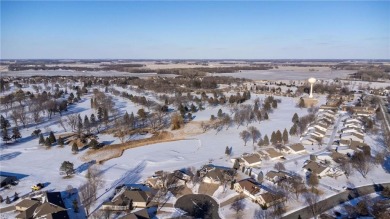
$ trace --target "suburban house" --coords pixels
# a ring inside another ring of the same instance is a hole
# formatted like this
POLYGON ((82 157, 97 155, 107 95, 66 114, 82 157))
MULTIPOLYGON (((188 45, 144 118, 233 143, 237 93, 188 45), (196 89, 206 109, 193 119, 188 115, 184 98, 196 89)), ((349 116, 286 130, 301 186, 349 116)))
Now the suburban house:
POLYGON ((260 158, 265 159, 268 157, 268 153, 267 155, 264 151, 260 150, 256 152, 260 157, 260 158))
POLYGON ((202 178, 203 182, 207 183, 216 184, 220 184, 224 182, 225 181, 231 181, 234 177, 237 171, 231 168, 217 166, 211 165, 205 165, 199 172, 199 173, 202 178))
POLYGON ((245 155, 244 154, 241 158, 243 162, 243 165, 246 167, 251 167, 260 166, 260 165, 262 161, 262 159, 261 159, 259 154, 255 153, 253 154, 245 155))
POLYGON ((133 208, 146 208, 150 201, 152 196, 150 192, 138 190, 129 190, 125 187, 119 191, 112 199, 111 201, 103 203, 101 208, 104 210, 108 210, 123 211, 130 210, 133 208))
POLYGON ((280 181, 284 180, 290 177, 289 175, 283 172, 279 171, 280 172, 274 171, 272 171, 272 170, 268 172, 265 176, 266 179, 274 183, 276 183, 280 181))
POLYGON ((349 140, 350 142, 353 141, 364 143, 364 136, 356 133, 350 132, 352 133, 345 133, 341 134, 341 138, 339 139, 344 140, 349 140))
POLYGON ((275 194, 270 192, 266 192, 259 195, 259 199, 258 203, 264 206, 269 207, 280 202, 286 201, 286 197, 282 195, 279 194, 275 194))
POLYGON ((301 139, 301 143, 304 145, 311 145, 319 143, 313 138, 315 137, 310 136, 306 136, 301 139))
POLYGON ((306 151, 304 147, 301 143, 296 143, 298 144, 294 144, 289 146, 290 150, 291 151, 296 154, 299 153, 307 152, 306 151))
POLYGON ((149 219, 151 218, 149 214, 148 209, 144 208, 144 209, 128 214, 120 218, 121 219, 149 219))
POLYGON ((338 107, 334 106, 331 104, 329 105, 321 105, 319 108, 319 112, 330 110, 335 111, 339 110, 338 109, 338 107))
POLYGON ((283 157, 283 154, 279 152, 272 148, 264 150, 268 153, 268 154, 271 160, 275 160, 279 159, 283 157))
POLYGON ((355 133, 360 135, 364 135, 364 133, 362 129, 348 127, 346 128, 341 129, 341 133, 355 133))
POLYGON ((164 188, 162 187, 170 188, 182 186, 186 184, 191 178, 191 176, 187 175, 184 171, 180 170, 175 170, 175 171, 168 173, 162 171, 158 171, 151 177, 147 178, 146 182, 145 183, 151 187, 154 188, 164 188))
POLYGON ((317 124, 313 126, 315 127, 314 128, 318 129, 322 131, 326 132, 328 128, 329 127, 322 124, 317 124))
POLYGON ((244 179, 234 184, 234 189, 239 193, 243 193, 254 201, 257 202, 259 201, 259 193, 261 189, 260 187, 254 179, 250 178, 246 179, 244 179))
POLYGON ((15 209, 19 214, 16 215, 15 218, 20 219, 41 218, 50 219, 69 219, 69 217, 63 201, 60 192, 46 192, 40 195, 39 195, 34 198, 30 199, 24 199, 15 205, 15 209))
POLYGON ((315 173, 319 176, 324 177, 322 176, 326 176, 327 172, 331 169, 329 167, 322 165, 321 165, 314 161, 310 160, 306 161, 304 166, 303 167, 304 170, 308 172, 315 173))

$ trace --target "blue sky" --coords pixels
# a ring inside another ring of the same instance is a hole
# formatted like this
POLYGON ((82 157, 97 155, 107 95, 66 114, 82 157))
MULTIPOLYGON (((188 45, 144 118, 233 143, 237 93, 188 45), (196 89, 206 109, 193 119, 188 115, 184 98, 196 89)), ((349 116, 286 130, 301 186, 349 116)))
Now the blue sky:
POLYGON ((343 2, 323 1, 299 2, 293 1, 281 2, 155 2, 109 1, 105 2, 95 1, 71 2, 51 1, 1 1, 1 58, 90 58, 167 59, 171 58, 220 59, 228 58, 233 59, 295 59, 306 58, 319 59, 358 58, 367 59, 390 58, 390 2, 385 1, 379 2, 343 2))

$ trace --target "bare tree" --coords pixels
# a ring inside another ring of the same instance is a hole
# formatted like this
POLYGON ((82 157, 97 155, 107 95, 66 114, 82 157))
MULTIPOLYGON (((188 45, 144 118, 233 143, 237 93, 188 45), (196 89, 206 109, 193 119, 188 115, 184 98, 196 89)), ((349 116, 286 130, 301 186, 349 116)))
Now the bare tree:
POLYGON ((103 185, 102 177, 100 171, 94 166, 90 166, 88 169, 86 176, 87 178, 87 183, 79 187, 79 193, 81 202, 86 210, 87 217, 89 215, 89 211, 91 206, 95 203, 98 189, 102 187, 103 185))
POLYGON ((317 218, 317 216, 320 212, 320 207, 318 204, 320 197, 318 193, 316 192, 307 192, 303 194, 303 196, 306 206, 307 204, 314 218, 317 218))
POLYGON ((200 125, 204 133, 208 130, 210 129, 210 125, 202 121, 200 125))
POLYGON ((284 164, 280 162, 279 162, 274 165, 274 169, 276 169, 278 171, 286 170, 284 164))
POLYGON ((261 136, 260 132, 256 127, 252 126, 251 125, 248 129, 249 133, 250 132, 252 138, 252 142, 254 146, 255 141, 256 143, 257 141, 261 136))
POLYGON ((248 131, 244 130, 245 131, 240 132, 240 137, 244 142, 246 147, 246 144, 251 137, 251 135, 248 131))
POLYGON ((255 209, 254 216, 253 218, 256 219, 267 219, 272 218, 271 212, 269 210, 257 209, 256 211, 255 209))
POLYGON ((241 218, 240 217, 241 212, 245 209, 245 204, 242 199, 238 198, 236 198, 234 202, 232 204, 230 208, 231 209, 236 212, 236 214, 237 218, 241 218))
POLYGON ((59 117, 58 117, 57 121, 59 126, 60 126, 65 130, 63 131, 67 132, 67 129, 66 128, 64 118, 63 120, 61 116, 59 117))
POLYGON ((78 123, 78 115, 76 114, 72 114, 67 116, 67 120, 66 121, 69 126, 70 126, 72 131, 75 131, 77 127, 78 123))
POLYGON ((366 155, 362 152, 357 152, 352 156, 351 160, 353 167, 365 178, 370 170, 372 169, 371 157, 370 157, 366 155))

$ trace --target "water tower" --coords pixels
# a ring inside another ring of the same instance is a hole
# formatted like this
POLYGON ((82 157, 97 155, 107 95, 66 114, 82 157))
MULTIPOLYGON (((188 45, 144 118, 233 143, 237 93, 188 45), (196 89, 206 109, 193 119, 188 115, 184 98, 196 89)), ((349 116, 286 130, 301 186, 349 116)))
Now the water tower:
POLYGON ((313 78, 309 78, 308 81, 309 82, 311 87, 310 88, 310 93, 309 98, 313 98, 313 85, 316 81, 316 79, 312 77, 313 78))

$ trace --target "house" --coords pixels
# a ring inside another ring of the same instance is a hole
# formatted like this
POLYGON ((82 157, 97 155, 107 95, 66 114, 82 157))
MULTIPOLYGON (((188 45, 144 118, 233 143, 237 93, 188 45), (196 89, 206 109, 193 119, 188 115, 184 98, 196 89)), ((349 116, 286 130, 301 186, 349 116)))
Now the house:
POLYGON ((335 106, 331 105, 321 105, 319 108, 319 112, 329 110, 336 111, 339 109, 335 106))
POLYGON ((341 129, 341 133, 355 133, 359 135, 364 135, 363 130, 358 128, 346 127, 348 128, 345 128, 341 129))
POLYGON ((124 216, 124 217, 119 218, 121 219, 149 219, 151 218, 149 214, 147 209, 145 207, 144 209, 134 212, 124 216))
POLYGON ((61 196, 61 192, 46 192, 37 196, 33 199, 24 199, 15 205, 15 210, 20 213, 14 218, 21 219, 39 218, 52 219, 70 219, 61 196))
POLYGON ((322 131, 326 132, 328 128, 329 127, 322 124, 317 124, 313 126, 315 127, 314 128, 318 129, 322 131))
POLYGON ((15 210, 20 213, 16 215, 16 218, 24 219, 31 218, 33 217, 35 209, 42 203, 37 200, 28 199, 24 199, 15 205, 15 210))
POLYGON ((250 178, 246 179, 244 179, 234 184, 234 189, 239 193, 243 193, 254 201, 257 202, 259 201, 258 195, 261 189, 254 179, 250 178))
POLYGON ((279 159, 283 157, 283 154, 279 152, 272 148, 265 150, 268 154, 271 160, 275 160, 279 159))
POLYGON ((268 156, 268 154, 267 154, 263 151, 260 150, 260 151, 255 152, 261 157, 259 158, 266 159, 268 156))
POLYGON ((262 159, 261 159, 259 154, 255 153, 253 154, 251 154, 243 156, 241 158, 243 161, 244 166, 249 167, 251 167, 260 166, 260 165, 262 161, 262 159))
POLYGON ((301 141, 302 144, 305 145, 311 145, 316 144, 319 142, 313 138, 315 137, 309 136, 305 136, 301 141))
POLYGON ((306 151, 304 147, 301 143, 297 143, 297 144, 290 145, 289 147, 292 152, 296 154, 299 153, 307 152, 306 151))
POLYGON ((157 171, 154 176, 147 178, 146 182, 145 183, 151 187, 154 188, 165 188, 163 187, 170 188, 177 187, 185 185, 191 178, 191 176, 187 175, 184 171, 180 170, 175 170, 174 172, 168 173, 161 171, 157 171))
POLYGON ((114 196, 114 197, 111 201, 103 203, 102 205, 102 209, 105 210, 117 210, 124 211, 129 210, 132 208, 130 207, 137 208, 146 208, 152 196, 150 192, 143 191, 137 190, 129 190, 126 188, 124 188, 114 196))
POLYGON ((18 181, 16 177, 15 176, 1 175, 0 176, 0 186, 1 188, 6 186, 11 185, 17 182, 18 181))
POLYGON ((269 207, 273 205, 281 202, 286 201, 286 197, 280 194, 277 194, 269 192, 266 192, 259 195, 259 199, 258 203, 264 206, 269 207))
POLYGON ((276 183, 285 179, 289 178, 291 177, 287 174, 283 172, 279 171, 280 172, 274 171, 272 171, 272 170, 268 172, 265 176, 266 179, 274 183, 276 183))
POLYGON ((345 133, 341 134, 341 138, 339 139, 344 140, 355 141, 359 142, 364 143, 364 136, 353 132, 349 133, 345 133))
POLYGON ((63 207, 53 204, 49 202, 45 202, 37 207, 34 212, 33 217, 34 218, 38 218, 55 219, 59 219, 61 218, 68 219, 69 217, 67 213, 67 210, 63 207))
POLYGON ((231 168, 217 166, 211 165, 204 165, 199 172, 200 176, 205 183, 220 184, 224 182, 225 181, 231 181, 234 177, 236 173, 236 170, 231 168))
POLYGON ((314 161, 310 160, 309 159, 303 167, 307 172, 309 172, 316 173, 317 175, 322 177, 326 175, 327 171, 329 171, 329 167, 321 165, 314 161))

